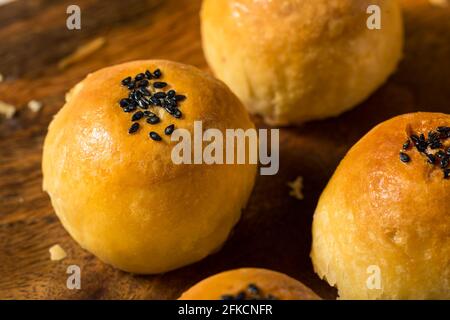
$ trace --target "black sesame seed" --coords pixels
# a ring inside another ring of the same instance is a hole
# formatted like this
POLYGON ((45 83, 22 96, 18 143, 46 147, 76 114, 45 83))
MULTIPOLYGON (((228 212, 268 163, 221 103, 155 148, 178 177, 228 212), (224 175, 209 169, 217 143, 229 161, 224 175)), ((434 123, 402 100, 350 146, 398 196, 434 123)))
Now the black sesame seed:
POLYGON ((157 79, 158 79, 160 78, 162 74, 160 70, 161 69, 156 69, 153 74, 153 77, 157 79))
POLYGON ((182 95, 176 95, 175 98, 176 101, 182 101, 186 99, 186 96, 182 95))
POLYGON ((140 87, 138 90, 140 91, 143 96, 151 96, 151 94, 148 89, 144 87, 140 87))
POLYGON ((168 98, 170 99, 165 99, 164 102, 165 105, 170 107, 172 108, 176 108, 177 106, 177 102, 173 99, 168 98))
POLYGON ((130 77, 126 77, 128 78, 123 79, 121 82, 123 86, 128 86, 132 80, 132 78, 130 77))
POLYGON ((145 73, 146 78, 149 80, 151 80, 153 77, 152 73, 148 70, 146 70, 145 73))
POLYGON ((159 98, 158 100, 157 98, 153 96, 150 98, 150 102, 154 105, 157 106, 161 106, 161 102, 159 98))
POLYGON ((163 82, 154 82, 153 84, 154 88, 156 88, 161 89, 166 87, 167 85, 167 83, 163 82))
POLYGON ((402 152, 400 152, 400 160, 405 163, 411 162, 410 161, 410 157, 406 154, 402 152))
POLYGON ((134 113, 132 117, 131 121, 137 121, 141 119, 142 117, 143 119, 144 113, 141 111, 137 111, 139 112, 134 113))
POLYGON ((136 101, 137 101, 141 99, 143 95, 142 94, 140 91, 132 91, 131 93, 130 91, 129 98, 136 101))
POLYGON ((156 116, 152 116, 148 118, 147 119, 147 123, 152 124, 152 125, 156 124, 160 122, 160 118, 155 115, 156 116))
POLYGON ((140 108, 141 107, 143 109, 147 109, 149 106, 149 102, 145 99, 141 99, 137 101, 137 102, 140 108))
MULTIPOLYGON (((403 149, 406 150, 410 148, 410 139, 418 151, 426 157, 428 163, 438 166, 443 170, 445 180, 450 178, 450 147, 444 147, 443 140, 450 138, 450 126, 441 126, 433 130, 429 131, 427 137, 422 133, 417 135, 413 134, 410 137, 403 145, 403 149), (428 150, 437 150, 434 154, 428 152, 428 150)), ((400 152, 400 160, 406 163, 411 161, 411 159, 405 152, 400 152)))
POLYGON ((165 135, 171 135, 174 131, 175 128, 174 124, 169 125, 168 127, 166 127, 164 131, 165 135))
POLYGON ((449 179, 450 177, 450 169, 444 169, 443 171, 444 175, 444 179, 449 179))
POLYGON ((135 122, 130 128, 129 130, 129 134, 133 134, 137 132, 140 126, 139 123, 135 122))
POLYGON ((172 115, 175 113, 175 109, 171 107, 166 105, 165 107, 164 107, 167 112, 172 115))
POLYGON ((410 148, 410 140, 409 139, 407 140, 406 141, 403 145, 403 149, 406 150, 410 148))
POLYGON ((450 127, 446 126, 441 126, 437 128, 437 131, 441 133, 449 133, 450 131, 450 127))
POLYGON ((142 73, 140 73, 135 76, 135 81, 140 81, 144 79, 145 77, 146 76, 142 73))
POLYGON ((127 113, 128 113, 132 112, 136 110, 136 106, 133 104, 132 106, 131 104, 127 107, 123 108, 123 111, 127 113))
POLYGON ((254 284, 249 284, 247 290, 248 288, 248 291, 252 294, 258 294, 260 293, 260 289, 254 284))
POLYGON ((174 117, 178 119, 182 117, 182 112, 180 110, 176 109, 173 115, 174 117))
POLYGON ((430 131, 428 135, 428 142, 431 149, 438 149, 442 147, 442 143, 440 141, 440 135, 439 133, 434 131, 430 131))
POLYGON ((246 290, 243 290, 239 292, 235 295, 231 294, 225 294, 221 296, 222 301, 223 300, 278 300, 277 297, 273 296, 274 295, 268 294, 266 295, 262 293, 262 290, 257 287, 257 286, 253 284, 249 284, 246 290))
POLYGON ((433 148, 433 150, 441 148, 443 146, 441 142, 437 141, 430 143, 430 145, 429 145, 432 150, 433 148))
POLYGON ((153 95, 153 96, 158 99, 164 99, 166 97, 166 93, 164 92, 158 92, 153 95))
POLYGON ((417 150, 422 153, 425 153, 426 149, 427 151, 428 143, 424 142, 423 143, 422 141, 417 144, 416 145, 417 150))
POLYGON ((128 107, 130 105, 130 101, 132 100, 125 98, 121 100, 120 101, 119 103, 122 108, 128 107))
POLYGON ((441 159, 445 157, 446 155, 444 151, 440 150, 434 154, 439 158, 441 159))
POLYGON ((140 81, 138 84, 137 82, 137 87, 147 87, 149 84, 148 80, 144 80, 140 81))
MULTIPOLYGON (((129 113, 134 113, 131 117, 132 125, 129 129, 129 133, 132 134, 138 131, 140 127, 138 121, 145 117, 148 124, 156 124, 162 120, 152 112, 147 110, 151 105, 163 107, 167 112, 176 118, 180 118, 184 115, 178 108, 178 102, 187 98, 183 95, 177 95, 176 91, 171 89, 166 92, 161 91, 153 94, 148 88, 150 84, 148 80, 159 79, 163 76, 160 69, 156 69, 153 73, 147 69, 145 72, 139 73, 133 77, 127 77, 121 80, 121 84, 130 90, 128 97, 120 100, 119 104, 124 112, 129 113), (139 108, 144 110, 139 110, 139 108)), ((167 82, 160 81, 156 81, 151 85, 157 89, 162 89, 168 86, 167 82)), ((164 129, 164 135, 171 135, 175 129, 175 125, 171 124, 164 129)), ((150 138, 156 141, 162 141, 161 136, 155 132, 149 132, 150 138)), ((244 290, 241 294, 244 300, 246 293, 244 290)), ((233 300, 237 296, 232 296, 233 300)))
POLYGON ((442 158, 440 162, 440 167, 443 169, 447 168, 449 164, 450 161, 449 158, 445 157, 446 158, 442 158))
POLYGON ((245 300, 246 296, 246 293, 243 291, 240 292, 236 295, 235 300, 245 300))
POLYGON ((162 139, 160 135, 155 132, 153 132, 153 131, 149 133, 150 138, 155 141, 161 141, 162 139))
POLYGON ((433 164, 435 163, 435 156, 432 154, 426 154, 428 163, 433 164))

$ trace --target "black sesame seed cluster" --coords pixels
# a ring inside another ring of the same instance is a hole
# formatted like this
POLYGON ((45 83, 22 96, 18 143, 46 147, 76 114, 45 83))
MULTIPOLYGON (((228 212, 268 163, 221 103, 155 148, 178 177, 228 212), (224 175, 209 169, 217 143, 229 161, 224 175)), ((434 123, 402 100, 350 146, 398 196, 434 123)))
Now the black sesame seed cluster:
MULTIPOLYGON (((160 123, 160 118, 153 112, 155 108, 161 108, 176 119, 180 119, 183 115, 179 108, 179 103, 185 100, 186 96, 178 94, 174 89, 163 91, 169 86, 166 82, 160 81, 163 75, 160 69, 156 69, 153 73, 148 70, 133 77, 129 76, 121 81, 121 85, 127 88, 129 91, 128 97, 120 100, 119 104, 124 113, 132 113, 131 120, 132 124, 128 131, 130 135, 138 132, 141 126, 139 121, 144 120, 150 125, 154 125, 160 123)), ((155 141, 162 141, 162 136, 156 132, 151 131, 148 136, 155 141)), ((175 125, 171 124, 164 129, 164 134, 170 136, 175 129, 175 125)))
POLYGON ((442 126, 433 131, 428 132, 428 138, 423 133, 419 135, 412 134, 403 145, 402 150, 400 153, 400 160, 405 163, 412 161, 410 157, 406 152, 414 146, 417 151, 422 154, 430 165, 437 166, 443 171, 444 179, 450 179, 450 147, 446 148, 443 143, 446 140, 450 138, 450 127, 442 126))
POLYGON ((254 284, 249 284, 246 289, 241 291, 235 295, 227 294, 221 296, 221 300, 277 300, 277 298, 272 295, 268 294, 269 295, 265 295, 259 287, 254 284))

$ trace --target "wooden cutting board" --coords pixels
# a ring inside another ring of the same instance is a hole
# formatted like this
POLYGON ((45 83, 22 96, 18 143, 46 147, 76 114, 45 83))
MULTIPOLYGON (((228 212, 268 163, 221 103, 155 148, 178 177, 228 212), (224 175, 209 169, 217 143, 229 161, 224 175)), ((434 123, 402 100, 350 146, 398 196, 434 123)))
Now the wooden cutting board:
POLYGON ((334 299, 337 292, 314 274, 309 257, 311 220, 318 198, 337 165, 348 149, 374 125, 395 115, 421 110, 450 113, 450 8, 433 7, 425 0, 403 0, 406 30, 405 56, 396 74, 366 101, 353 110, 337 118, 309 123, 299 128, 290 128, 281 130, 280 171, 278 175, 259 177, 249 204, 232 236, 221 251, 193 265, 165 274, 153 276, 136 276, 113 269, 79 247, 61 226, 52 209, 47 195, 42 191, 41 160, 42 145, 49 122, 63 104, 65 92, 89 73, 105 66, 136 59, 161 58, 179 61, 207 69, 202 53, 199 29, 199 0, 122 0, 107 1, 77 0, 82 12, 82 30, 70 31, 66 28, 66 9, 73 1, 30 0, 19 0, 0 7, 0 72, 6 78, 0 85, 0 99, 20 108, 15 117, 8 120, 0 118, 0 299, 174 299, 195 282, 220 271, 241 267, 262 267, 280 271, 300 280, 324 298, 334 299), (102 36, 106 43, 91 56, 61 71, 57 64, 80 46, 102 36), (80 265, 82 271, 81 290, 66 289, 66 267, 72 264, 80 265), (288 182, 298 177, 303 175, 305 199, 301 201, 289 196, 288 182), (50 262, 48 248, 58 243, 68 252, 68 257, 60 262, 50 262), (44 106, 38 113, 31 112, 25 105, 33 99, 43 102, 44 106))

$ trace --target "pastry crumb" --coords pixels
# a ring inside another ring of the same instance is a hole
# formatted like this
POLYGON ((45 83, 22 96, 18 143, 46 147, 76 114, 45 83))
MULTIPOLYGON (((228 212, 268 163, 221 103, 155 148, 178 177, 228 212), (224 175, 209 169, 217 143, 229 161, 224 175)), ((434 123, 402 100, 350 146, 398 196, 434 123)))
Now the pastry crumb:
POLYGON ((302 176, 298 176, 294 181, 290 182, 287 183, 287 184, 291 189, 289 193, 289 195, 299 200, 303 200, 304 199, 303 188, 303 178, 302 176))
POLYGON ((59 245, 58 244, 53 246, 49 249, 50 255, 50 259, 53 261, 59 261, 65 258, 67 255, 63 248, 59 245))
POLYGON ((105 38, 99 37, 81 46, 74 52, 60 61, 58 64, 58 68, 62 70, 84 59, 98 50, 103 46, 106 42, 105 38))
POLYGON ((40 102, 35 100, 31 100, 30 102, 29 100, 28 107, 31 111, 36 113, 37 112, 42 108, 42 103, 40 102))
POLYGON ((449 1, 447 0, 429 0, 429 2, 431 5, 444 8, 444 7, 448 7, 449 5, 449 1))
POLYGON ((2 114, 7 118, 5 119, 10 119, 13 117, 16 112, 16 107, 10 104, 0 101, 0 114, 2 114))

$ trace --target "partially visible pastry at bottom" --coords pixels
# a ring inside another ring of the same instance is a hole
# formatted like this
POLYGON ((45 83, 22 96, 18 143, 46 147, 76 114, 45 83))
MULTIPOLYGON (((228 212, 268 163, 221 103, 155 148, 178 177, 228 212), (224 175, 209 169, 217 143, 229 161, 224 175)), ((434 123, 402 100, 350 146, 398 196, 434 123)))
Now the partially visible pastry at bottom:
POLYGON ((264 269, 254 268, 244 268, 224 272, 214 275, 198 283, 183 293, 179 300, 319 300, 320 298, 310 289, 298 281, 282 273, 264 269))

